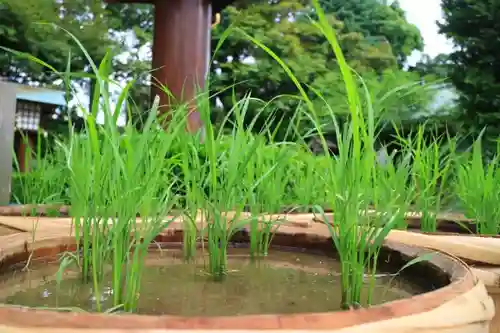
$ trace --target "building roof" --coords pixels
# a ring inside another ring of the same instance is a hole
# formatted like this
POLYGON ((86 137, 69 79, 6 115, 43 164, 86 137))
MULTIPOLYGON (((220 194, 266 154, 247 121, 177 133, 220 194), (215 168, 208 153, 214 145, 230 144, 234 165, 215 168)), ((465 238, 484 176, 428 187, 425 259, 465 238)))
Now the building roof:
POLYGON ((25 85, 10 83, 16 86, 16 99, 34 102, 47 104, 61 106, 66 106, 65 91, 58 90, 38 87, 33 87, 25 85))

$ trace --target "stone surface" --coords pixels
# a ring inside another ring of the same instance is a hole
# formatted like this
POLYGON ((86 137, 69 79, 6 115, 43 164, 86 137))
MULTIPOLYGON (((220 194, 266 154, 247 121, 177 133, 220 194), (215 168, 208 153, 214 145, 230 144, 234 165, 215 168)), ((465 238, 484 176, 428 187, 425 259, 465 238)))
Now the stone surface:
POLYGON ((12 158, 13 154, 14 133, 16 104, 16 91, 14 86, 9 84, 10 83, 0 81, 0 205, 6 205, 10 203, 11 182, 12 166, 13 162, 12 158))

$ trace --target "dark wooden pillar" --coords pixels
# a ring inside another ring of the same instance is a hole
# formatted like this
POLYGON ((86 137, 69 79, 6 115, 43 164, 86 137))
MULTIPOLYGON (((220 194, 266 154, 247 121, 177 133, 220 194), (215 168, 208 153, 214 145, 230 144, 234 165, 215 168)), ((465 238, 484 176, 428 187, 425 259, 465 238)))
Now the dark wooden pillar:
MULTIPOLYGON (((171 107, 178 103, 189 103, 189 111, 195 111, 195 104, 194 99, 197 93, 197 88, 204 88, 210 54, 210 36, 212 13, 212 2, 208 0, 103 0, 109 3, 153 3, 155 7, 154 36, 153 47, 152 98, 159 94, 161 111, 168 114, 171 107), (172 94, 172 98, 161 89, 155 86, 159 84, 165 85, 172 94)), ((202 125, 198 115, 193 112, 188 115, 188 129, 195 132, 202 125)), ((218 11, 231 2, 231 0, 225 0, 219 4, 215 3, 214 5, 218 11)))
MULTIPOLYGON (((188 102, 190 106, 189 111, 195 110, 195 97, 199 88, 203 88, 207 74, 210 51, 211 3, 206 0, 155 0, 155 21, 152 65, 153 69, 152 96, 159 95, 161 112, 169 112, 170 107, 180 102, 188 102), (166 93, 156 86, 159 83, 165 85, 174 97, 169 97, 166 93)), ((196 117, 188 117, 189 129, 193 131, 198 129, 200 125, 196 117)))
POLYGON ((20 139, 19 146, 17 152, 17 157, 19 165, 19 171, 22 173, 29 172, 32 158, 35 150, 34 139, 33 141, 32 133, 20 131, 20 139))

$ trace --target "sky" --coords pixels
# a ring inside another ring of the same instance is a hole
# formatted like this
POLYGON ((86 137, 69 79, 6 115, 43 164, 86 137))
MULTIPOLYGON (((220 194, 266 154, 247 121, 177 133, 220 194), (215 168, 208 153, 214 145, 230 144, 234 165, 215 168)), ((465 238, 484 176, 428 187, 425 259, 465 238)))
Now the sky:
MULTIPOLYGON (((438 33, 438 28, 435 21, 442 21, 442 12, 440 6, 442 0, 399 0, 401 7, 406 11, 407 19, 410 23, 415 24, 420 30, 424 40, 425 46, 424 52, 432 57, 433 57, 441 53, 450 53, 452 50, 452 43, 443 36, 438 33)), ((415 52, 408 60, 410 64, 414 64, 420 57, 420 52, 415 52)))

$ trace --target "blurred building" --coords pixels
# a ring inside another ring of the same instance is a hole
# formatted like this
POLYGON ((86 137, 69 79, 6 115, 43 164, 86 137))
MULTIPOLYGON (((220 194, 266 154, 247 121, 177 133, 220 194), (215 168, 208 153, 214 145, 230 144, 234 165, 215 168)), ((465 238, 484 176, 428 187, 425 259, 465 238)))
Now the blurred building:
POLYGON ((19 165, 20 171, 23 172, 29 168, 28 151, 35 151, 36 144, 36 140, 39 134, 45 130, 58 112, 59 109, 66 106, 65 92, 51 89, 27 86, 25 85, 14 84, 16 91, 16 108, 14 122, 14 141, 13 145, 19 165))
POLYGON ((17 158, 20 171, 24 172, 29 169, 30 161, 30 152, 36 151, 36 141, 40 133, 45 133, 44 130, 49 125, 51 121, 55 121, 55 116, 60 113, 60 109, 66 106, 65 91, 44 88, 27 86, 0 80, 0 205, 8 203, 10 196, 10 187, 13 162, 13 156, 17 158))

